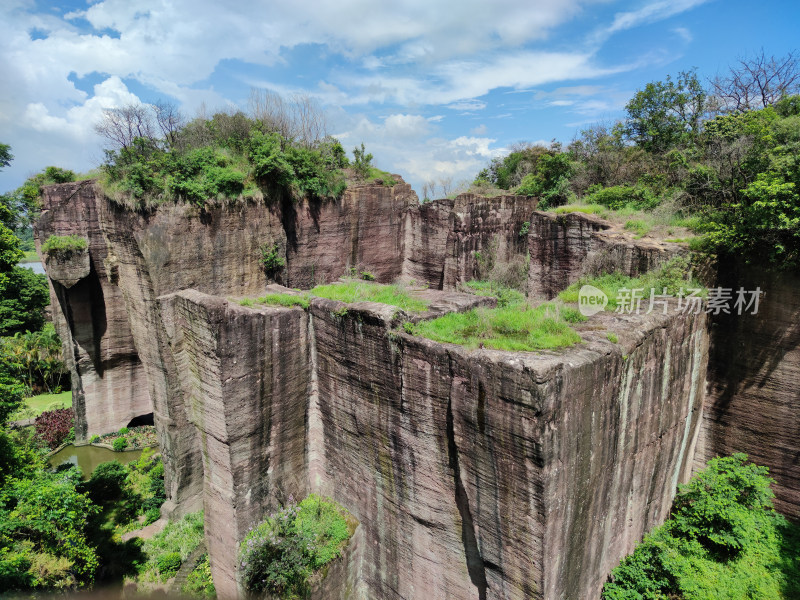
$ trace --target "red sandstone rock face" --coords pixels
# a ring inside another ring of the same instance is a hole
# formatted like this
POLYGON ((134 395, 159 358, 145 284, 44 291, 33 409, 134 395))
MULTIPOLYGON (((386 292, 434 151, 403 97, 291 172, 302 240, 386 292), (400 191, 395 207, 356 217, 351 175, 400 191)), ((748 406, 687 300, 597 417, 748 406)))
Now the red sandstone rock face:
POLYGON ((612 230, 609 223, 595 216, 578 213, 563 214, 559 215, 537 211, 532 215, 528 243, 530 262, 527 293, 530 297, 549 299, 579 279, 582 275, 616 271, 632 276, 637 276, 662 264, 677 254, 686 252, 681 246, 646 240, 635 240, 632 235, 612 230))
POLYGON ((286 233, 287 278, 284 283, 289 287, 305 289, 333 281, 347 273, 351 268, 372 273, 378 281, 393 282, 400 274, 405 253, 405 216, 408 210, 417 205, 417 197, 409 185, 401 182, 393 186, 369 185, 348 189, 341 199, 285 204, 282 209, 282 220, 286 233))
POLYGON ((753 462, 770 467, 770 475, 775 478, 776 508, 785 514, 800 518, 800 276, 791 272, 766 272, 760 268, 723 264, 717 277, 718 285, 734 290, 755 290, 757 286, 763 291, 757 315, 722 314, 711 317, 712 341, 709 362, 708 384, 705 397, 703 431, 698 448, 696 468, 702 468, 708 459, 745 451, 753 462))
MULTIPOLYGON (((705 315, 633 316, 598 315, 584 333, 585 345, 560 352, 512 353, 444 345, 392 331, 405 318, 393 306, 314 299, 307 314, 299 309, 245 309, 193 291, 160 300, 170 306, 167 326, 187 397, 200 415, 191 418, 204 440, 205 506, 212 567, 221 597, 235 597, 233 556, 246 528, 273 504, 275 490, 295 489, 280 478, 306 476, 307 490, 329 495, 347 507, 360 522, 364 537, 343 576, 351 578, 347 589, 317 597, 421 598, 596 598, 608 571, 668 512, 676 484, 688 478, 699 422, 706 358, 705 315), (612 327, 621 343, 610 344, 596 328, 612 327)), ((443 296, 438 305, 463 308, 486 299, 427 291, 429 297, 443 296)))
POLYGON ((491 198, 478 197, 473 194, 461 194, 455 200, 443 199, 419 205, 409 210, 405 230, 407 255, 403 270, 404 277, 428 284, 435 289, 455 289, 459 283, 475 279, 477 275, 475 252, 492 253, 495 261, 502 263, 507 262, 515 257, 524 257, 527 251, 527 245, 524 233, 524 223, 530 223, 531 214, 537 203, 537 198, 522 196, 503 196, 491 198))
POLYGON ((45 187, 42 202, 42 214, 35 227, 38 251, 49 235, 77 235, 88 240, 88 252, 80 254, 80 260, 62 261, 46 260, 46 269, 51 276, 50 291, 54 325, 63 341, 65 361, 72 374, 73 400, 76 415, 75 432, 79 440, 90 436, 116 430, 128 424, 134 417, 151 413, 153 409, 147 390, 145 374, 135 346, 121 292, 113 283, 115 273, 109 273, 107 267, 109 255, 97 212, 97 194, 91 181, 45 187))

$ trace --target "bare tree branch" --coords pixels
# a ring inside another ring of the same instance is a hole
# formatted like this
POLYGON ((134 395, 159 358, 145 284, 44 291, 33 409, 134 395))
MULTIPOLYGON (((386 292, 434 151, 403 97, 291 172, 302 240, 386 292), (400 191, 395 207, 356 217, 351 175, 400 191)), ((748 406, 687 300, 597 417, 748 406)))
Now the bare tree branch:
POLYGON ((800 54, 795 50, 782 57, 766 56, 763 49, 756 56, 739 58, 737 65, 731 67, 728 76, 717 76, 710 82, 713 94, 716 98, 719 112, 740 112, 770 106, 785 96, 800 92, 800 54))

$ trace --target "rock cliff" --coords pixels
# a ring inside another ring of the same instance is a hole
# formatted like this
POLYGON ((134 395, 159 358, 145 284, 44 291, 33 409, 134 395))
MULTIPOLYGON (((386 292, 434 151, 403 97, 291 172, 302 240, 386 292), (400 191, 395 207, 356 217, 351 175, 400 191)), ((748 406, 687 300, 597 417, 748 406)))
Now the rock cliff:
POLYGON ((613 267, 635 276, 682 251, 678 246, 635 239, 588 215, 537 213, 535 198, 465 196, 418 205, 414 192, 399 179, 394 186, 372 185, 350 188, 340 200, 313 202, 234 202, 207 206, 165 205, 143 214, 115 206, 91 181, 47 187, 36 235, 40 244, 50 235, 78 234, 89 240, 88 252, 65 262, 48 262, 55 318, 73 378, 78 439, 118 428, 137 416, 153 413, 166 468, 167 515, 205 507, 207 543, 220 598, 237 597, 236 547, 250 526, 291 496, 320 491, 345 505, 360 522, 352 547, 315 593, 315 598, 596 598, 606 575, 646 531, 666 518, 676 485, 688 478, 693 465, 719 452, 747 451, 779 479, 779 507, 791 514, 798 506, 796 387, 797 358, 795 281, 737 273, 735 279, 768 288, 764 314, 748 322, 713 318, 709 375, 706 315, 597 315, 581 330, 582 344, 562 352, 511 353, 441 344, 406 334, 400 325, 411 316, 380 304, 348 305, 315 298, 309 308, 246 308, 232 299, 263 294, 272 280, 293 288, 309 288, 357 270, 371 272, 378 281, 412 280, 431 305, 430 316, 494 301, 452 291, 492 263, 526 264, 529 296, 549 298, 586 273, 613 267), (263 267, 262 251, 273 248, 284 265, 269 274, 263 267), (618 345, 607 341, 607 329, 619 336, 618 345))

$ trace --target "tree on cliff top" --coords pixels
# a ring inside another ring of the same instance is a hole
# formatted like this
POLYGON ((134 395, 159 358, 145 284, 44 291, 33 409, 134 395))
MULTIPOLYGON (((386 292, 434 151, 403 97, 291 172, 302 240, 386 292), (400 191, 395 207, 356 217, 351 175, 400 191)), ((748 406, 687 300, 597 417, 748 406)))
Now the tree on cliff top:
POLYGON ((766 56, 763 47, 757 55, 739 58, 736 65, 730 67, 728 75, 715 77, 711 82, 711 90, 719 105, 720 110, 724 112, 740 112, 771 106, 784 97, 800 92, 800 56, 796 50, 792 51, 781 57, 766 56))

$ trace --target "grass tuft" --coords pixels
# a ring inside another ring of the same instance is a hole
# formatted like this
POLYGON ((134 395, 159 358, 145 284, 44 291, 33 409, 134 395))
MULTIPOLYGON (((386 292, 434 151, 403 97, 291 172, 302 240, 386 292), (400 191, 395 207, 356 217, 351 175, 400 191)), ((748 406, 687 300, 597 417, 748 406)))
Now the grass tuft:
POLYGON ((341 283, 316 286, 309 293, 318 297, 350 303, 364 301, 380 303, 398 307, 407 312, 422 312, 428 309, 428 302, 411 297, 405 289, 398 285, 389 285, 377 284, 356 280, 347 280, 341 283))
POLYGON ((451 313, 430 321, 425 321, 405 328, 407 332, 441 342, 463 345, 471 348, 484 347, 512 351, 532 351, 572 346, 581 341, 580 337, 568 324, 586 320, 577 310, 554 303, 546 303, 536 307, 523 303, 495 309, 478 308, 464 313, 451 313))

